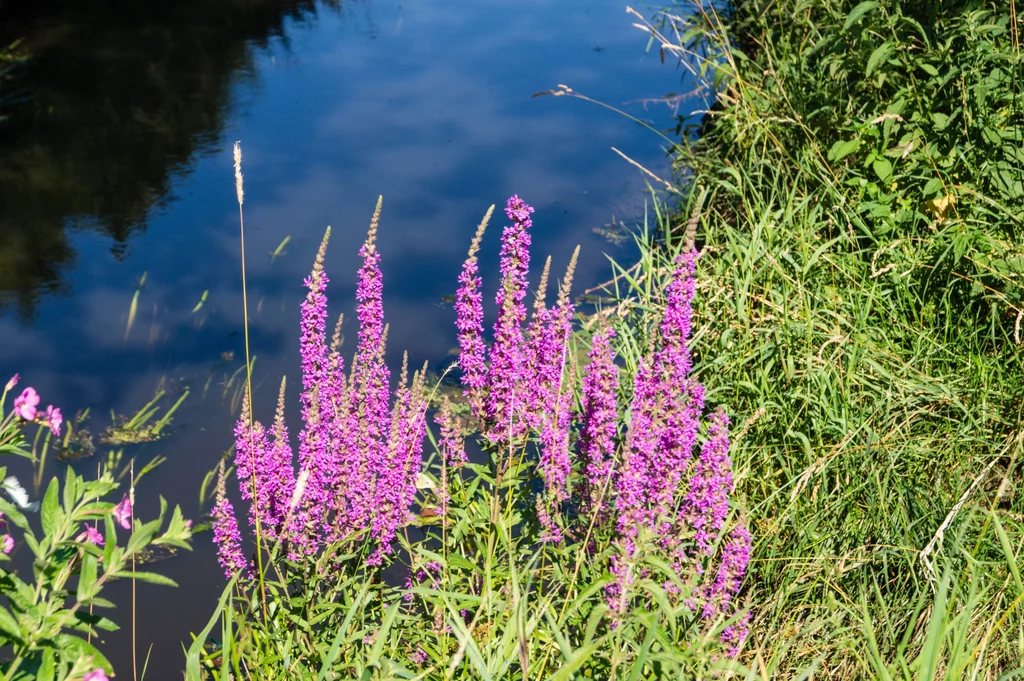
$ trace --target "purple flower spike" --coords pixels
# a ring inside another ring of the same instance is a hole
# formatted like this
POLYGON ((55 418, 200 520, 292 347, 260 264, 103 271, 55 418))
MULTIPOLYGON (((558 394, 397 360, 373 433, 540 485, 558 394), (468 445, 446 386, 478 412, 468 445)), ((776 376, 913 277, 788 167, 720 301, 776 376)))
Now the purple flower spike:
POLYGON ((616 333, 609 325, 595 334, 589 357, 591 362, 583 380, 582 423, 578 449, 585 470, 584 487, 581 497, 589 514, 600 516, 612 492, 610 483, 617 430, 617 412, 618 368, 615 363, 615 355, 611 342, 616 333))
POLYGON ((723 410, 717 410, 710 418, 708 437, 701 450, 700 459, 696 462, 690 482, 690 487, 681 512, 681 519, 695 530, 695 540, 701 552, 709 554, 728 513, 728 496, 733 490, 728 433, 729 420, 723 410))
POLYGON ((740 590, 750 559, 752 544, 751 536, 745 524, 741 522, 732 531, 722 551, 721 563, 715 579, 706 590, 706 599, 703 610, 704 618, 711 619, 725 611, 732 603, 732 599, 740 590))
POLYGON ((533 221, 528 216, 535 211, 516 195, 508 200, 505 212, 511 223, 503 230, 500 266, 503 281, 496 300, 499 307, 499 316, 494 328, 494 341, 490 350, 490 363, 487 379, 490 391, 486 408, 486 415, 490 425, 489 437, 496 442, 508 441, 521 435, 524 429, 523 406, 530 390, 524 385, 526 359, 524 354, 522 325, 526 319, 526 310, 523 301, 527 293, 531 238, 529 231, 533 221))
POLYGON ((439 449, 444 461, 447 466, 457 468, 469 462, 464 447, 464 439, 451 410, 451 405, 448 399, 444 396, 441 408, 434 419, 440 428, 440 434, 439 449))
POLYGON ((477 255, 483 235, 494 208, 492 205, 483 218, 471 243, 468 255, 458 279, 460 286, 456 295, 455 308, 457 316, 456 324, 460 349, 459 363, 462 373, 462 382, 466 389, 465 393, 474 415, 480 416, 483 408, 483 391, 486 381, 485 347, 483 337, 482 280, 479 276, 477 255))
POLYGON ((304 283, 309 292, 301 307, 300 353, 302 360, 302 390, 300 395, 304 427, 299 434, 299 466, 311 472, 300 510, 295 517, 294 543, 309 553, 315 552, 322 538, 325 516, 333 496, 333 485, 336 474, 333 457, 329 452, 328 423, 320 417, 321 405, 329 384, 329 354, 326 335, 327 307, 326 288, 328 281, 323 265, 330 234, 328 227, 318 250, 312 272, 304 283))
POLYGON ((241 548, 241 537, 232 505, 226 494, 226 484, 223 460, 220 465, 216 493, 216 502, 212 512, 213 540, 217 548, 219 562, 225 573, 226 578, 230 579, 240 571, 244 571, 247 577, 249 573, 249 567, 241 548))

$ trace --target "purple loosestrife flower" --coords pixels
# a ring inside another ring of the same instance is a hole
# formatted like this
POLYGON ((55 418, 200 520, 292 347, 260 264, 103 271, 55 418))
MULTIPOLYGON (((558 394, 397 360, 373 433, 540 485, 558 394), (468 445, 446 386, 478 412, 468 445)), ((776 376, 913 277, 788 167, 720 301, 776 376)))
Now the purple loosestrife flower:
POLYGON ((393 411, 388 445, 380 476, 375 489, 374 506, 377 510, 373 517, 373 535, 379 544, 367 562, 371 565, 380 565, 384 556, 391 553, 393 540, 398 529, 409 521, 410 507, 415 498, 416 490, 415 482, 420 469, 422 450, 422 440, 425 428, 425 406, 422 374, 418 372, 413 378, 411 387, 407 385, 407 357, 403 364, 402 376, 393 411))
POLYGON ((519 437, 524 430, 523 403, 530 390, 524 384, 526 359, 524 354, 522 325, 527 318, 523 301, 527 293, 531 220, 529 216, 534 210, 516 195, 508 200, 505 212, 511 223, 503 230, 500 265, 503 281, 496 299, 499 309, 499 315, 494 327, 494 340, 490 349, 490 363, 487 380, 490 390, 486 411, 490 429, 488 435, 493 442, 503 442, 519 437))
POLYGON ((746 639, 749 633, 750 612, 745 612, 738 621, 724 628, 720 638, 722 643, 727 646, 726 653, 729 657, 736 657, 739 653, 742 644, 746 639))
POLYGON ((20 396, 15 399, 14 404, 14 413, 21 418, 27 421, 32 421, 35 419, 40 398, 35 389, 27 386, 20 396))
POLYGON ((326 288, 328 281, 323 265, 330 232, 328 227, 317 253, 312 272, 304 283, 309 292, 301 307, 301 319, 300 352, 302 360, 302 382, 301 401, 304 426, 299 435, 299 466, 310 471, 310 477, 301 508, 295 519, 303 528, 301 538, 297 536, 293 539, 308 552, 315 551, 322 534, 326 513, 333 495, 333 484, 336 474, 333 457, 328 452, 328 427, 321 415, 320 403, 329 388, 329 356, 326 338, 327 305, 326 288))
POLYGON ((96 669, 89 672, 83 677, 82 681, 109 681, 108 677, 102 669, 96 669))
POLYGON ((482 280, 479 275, 477 255, 484 232, 492 214, 493 204, 487 211, 472 240, 468 255, 458 279, 460 285, 456 294, 455 307, 457 317, 456 324, 460 349, 459 364, 462 374, 462 382, 465 387, 465 394, 474 415, 478 416, 482 415, 486 377, 485 346, 483 338, 482 280))
POLYGON ((286 378, 282 377, 274 423, 271 433, 272 440, 269 448, 265 450, 265 458, 263 462, 265 469, 263 477, 267 502, 266 507, 267 522, 264 528, 269 539, 273 540, 277 539, 289 510, 288 506, 295 488, 295 477, 292 460, 293 454, 284 415, 286 387, 286 378))
MULTIPOLYGON (((692 459, 703 408, 704 387, 689 377, 692 362, 688 343, 691 331, 697 252, 692 249, 676 258, 676 268, 666 289, 666 309, 660 326, 661 348, 655 355, 654 376, 660 383, 661 408, 663 421, 659 430, 660 441, 651 471, 651 480, 654 484, 650 491, 654 503, 653 518, 665 517, 674 506, 674 499, 683 476, 692 459)), ((662 532, 668 532, 668 524, 658 528, 662 532)))
POLYGON ((722 409, 711 415, 707 440, 702 447, 699 460, 695 463, 689 490, 680 513, 680 521, 695 530, 695 540, 700 551, 705 554, 709 554, 728 513, 728 496, 733 490, 733 484, 729 452, 729 420, 722 409))
POLYGON ((45 413, 45 419, 49 426, 52 433, 55 437, 59 437, 63 420, 61 412, 59 408, 56 408, 49 404, 45 413))
POLYGON ((231 579, 238 571, 244 571, 245 576, 249 575, 250 570, 241 548, 241 537, 238 527, 233 507, 226 494, 226 485, 223 460, 219 468, 219 473, 216 491, 216 502, 212 512, 213 540, 217 548, 219 563, 224 570, 226 578, 231 579))
POLYGON ((585 472, 582 500, 588 514, 600 518, 607 503, 605 499, 611 497, 610 483, 617 430, 617 411, 618 369, 612 344, 615 333, 610 325, 595 334, 589 356, 590 364, 583 379, 582 414, 578 451, 581 457, 585 472))
POLYGON ((634 377, 634 387, 631 408, 632 419, 628 433, 625 451, 616 480, 616 494, 615 505, 617 516, 617 529, 619 534, 630 541, 627 546, 632 546, 639 533, 641 527, 652 527, 651 514, 648 505, 652 485, 651 476, 652 463, 658 444, 658 432, 655 428, 655 417, 659 386, 653 375, 649 361, 644 359, 634 377))
POLYGON ((469 462, 464 447, 464 439, 460 430, 458 422, 454 418, 448 398, 444 396, 442 400, 442 406, 435 417, 435 421, 440 428, 440 436, 439 447, 444 463, 450 467, 458 468, 469 462))
POLYGON ((364 262, 358 273, 357 290, 358 344, 351 368, 350 391, 350 426, 357 436, 353 455, 358 458, 346 468, 356 475, 350 483, 357 487, 349 493, 349 522, 354 529, 370 528, 378 511, 375 488, 385 484, 382 480, 390 470, 388 436, 391 420, 389 407, 390 391, 389 387, 390 373, 384 360, 387 331, 385 324, 382 299, 383 285, 379 254, 374 246, 382 202, 379 198, 366 240, 359 253, 364 262))
POLYGON ((571 468, 569 446, 572 417, 574 368, 566 370, 574 309, 569 294, 579 251, 578 247, 572 257, 560 290, 556 307, 548 313, 545 331, 540 336, 536 375, 528 377, 531 391, 540 399, 533 404, 541 411, 532 420, 541 424, 541 475, 545 484, 545 500, 538 505, 539 519, 543 527, 542 541, 557 542, 563 537, 556 518, 560 512, 562 503, 569 497, 568 485, 571 468))
POLYGON ((114 520, 124 529, 131 530, 132 509, 131 502, 127 494, 124 494, 121 502, 112 509, 112 513, 114 520))
POLYGON ((390 374, 384 362, 385 336, 383 302, 382 304, 383 282, 380 267, 380 255, 374 246, 382 202, 379 198, 366 241, 358 253, 364 262, 358 273, 356 297, 358 302, 357 315, 359 322, 358 345, 353 363, 354 387, 358 386, 357 391, 358 399, 353 406, 361 411, 369 427, 370 438, 378 439, 387 431, 389 419, 388 399, 390 374))
POLYGON ((15 544, 14 539, 11 535, 7 534, 0 538, 0 553, 6 555, 10 554, 13 549, 15 544))
POLYGON ((524 408, 531 427, 538 428, 541 405, 543 398, 539 391, 540 383, 537 379, 541 374, 542 352, 549 345, 548 341, 553 331, 552 325, 548 323, 549 315, 546 305, 546 295, 552 259, 550 255, 545 261, 538 287, 536 291, 533 310, 526 330, 524 348, 524 375, 529 378, 528 391, 524 400, 524 408))
POLYGON ((258 421, 251 421, 251 402, 247 392, 243 397, 242 410, 235 429, 236 448, 235 455, 236 473, 242 498, 249 502, 249 524, 254 527, 259 523, 260 531, 264 532, 276 524, 271 507, 273 482, 271 477, 272 471, 268 464, 268 451, 269 447, 264 426, 258 421))
POLYGON ((325 481, 329 479, 326 473, 324 462, 326 455, 319 439, 324 431, 320 426, 319 403, 314 398, 309 405, 307 421, 299 436, 298 458, 301 470, 307 473, 307 485, 292 516, 288 529, 289 539, 289 558, 295 560, 304 555, 312 555, 318 550, 325 531, 323 520, 332 492, 325 486, 325 481))
POLYGON ((715 579, 706 590, 706 599, 703 612, 704 616, 709 619, 724 611, 739 591, 749 563, 752 545, 750 532, 742 521, 732 531, 722 551, 721 562, 715 579))
POLYGON ((541 540, 548 542, 559 542, 563 537, 556 518, 564 501, 568 498, 568 483, 571 472, 571 462, 569 454, 569 445, 571 424, 572 388, 568 384, 575 372, 571 370, 563 373, 563 377, 547 405, 551 405, 550 413, 543 419, 544 425, 541 432, 541 446, 540 469, 545 488, 543 498, 538 498, 538 518, 543 528, 541 540))

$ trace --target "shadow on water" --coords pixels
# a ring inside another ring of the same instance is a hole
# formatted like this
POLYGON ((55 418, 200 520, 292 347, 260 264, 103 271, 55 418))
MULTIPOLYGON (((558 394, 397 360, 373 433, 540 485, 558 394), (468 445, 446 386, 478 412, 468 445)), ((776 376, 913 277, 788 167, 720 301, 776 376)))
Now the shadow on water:
POLYGON ((148 218, 171 200, 172 180, 186 170, 197 154, 211 150, 224 126, 235 81, 253 76, 253 51, 276 39, 288 44, 283 28, 287 21, 312 21, 319 12, 339 9, 340 0, 177 0, 173 2, 0 0, 0 47, 18 43, 13 54, 25 58, 11 67, 0 89, 0 308, 14 308, 24 320, 31 319, 42 295, 67 291, 66 272, 77 257, 69 242, 68 230, 91 230, 108 236, 114 257, 123 258, 131 236, 144 229, 148 218))

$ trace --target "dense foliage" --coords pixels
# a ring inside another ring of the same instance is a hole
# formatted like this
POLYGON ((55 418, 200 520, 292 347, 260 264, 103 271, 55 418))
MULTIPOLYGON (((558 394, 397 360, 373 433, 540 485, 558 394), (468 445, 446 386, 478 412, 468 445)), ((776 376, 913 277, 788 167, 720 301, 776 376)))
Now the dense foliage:
MULTIPOLYGON (((56 477, 50 480, 41 503, 31 502, 15 477, 6 477, 6 467, 0 467, 0 478, 11 500, 0 498, 0 584, 0 644, 6 652, 0 670, 4 679, 39 679, 43 681, 104 681, 114 671, 95 645, 103 632, 117 629, 115 622, 93 610, 114 605, 100 595, 105 585, 114 579, 136 579, 174 586, 172 581, 158 574, 135 569, 135 560, 154 547, 189 548, 190 526, 176 506, 168 521, 162 498, 160 517, 145 523, 134 518, 134 487, 116 504, 102 500, 119 488, 109 469, 95 480, 86 480, 69 468, 62 487, 56 477), (25 580, 12 565, 12 559, 22 549, 32 552, 32 580, 25 580), (28 518, 38 509, 42 533, 37 531, 28 518), (127 533, 127 542, 118 546, 118 527, 127 533)), ((19 381, 17 374, 7 383, 0 399, 0 454, 32 458, 24 439, 24 430, 35 425, 59 435, 63 419, 58 408, 37 409, 41 399, 32 387, 25 388, 14 400, 10 413, 4 409, 8 395, 19 381)))
MULTIPOLYGON (((1022 620, 1020 455, 1024 380, 1021 346, 1024 191, 1024 111, 1019 6, 992 2, 784 0, 731 3, 721 14, 709 5, 685 4, 645 25, 656 46, 694 70, 715 103, 701 119, 680 121, 683 142, 674 148, 681 191, 698 214, 704 249, 699 316, 707 321, 698 373, 742 417, 759 416, 734 454, 753 521, 755 543, 748 587, 756 607, 750 645, 761 652, 741 659, 775 676, 801 675, 810 666, 834 678, 998 678, 1019 668, 1022 620)), ((654 247, 634 275, 663 267, 671 256, 654 247)), ((645 295, 626 290, 621 306, 647 305, 645 295)), ((676 233, 684 219, 663 218, 661 233, 676 233)))

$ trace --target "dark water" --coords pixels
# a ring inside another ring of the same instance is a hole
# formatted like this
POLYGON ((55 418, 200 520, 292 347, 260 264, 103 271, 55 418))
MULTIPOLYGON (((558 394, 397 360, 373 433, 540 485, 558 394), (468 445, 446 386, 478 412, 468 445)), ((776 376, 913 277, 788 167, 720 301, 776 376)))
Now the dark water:
MULTIPOLYGON (((0 131, 0 382, 15 371, 68 414, 91 406, 90 429, 103 430, 110 412, 135 411, 161 387, 192 390, 168 439, 125 449, 142 464, 160 454, 168 460, 138 486, 140 515, 154 514, 161 493, 197 519, 199 483, 232 442, 234 375, 244 358, 237 216, 231 165, 231 142, 241 139, 244 151, 250 316, 257 416, 269 420, 282 373, 296 386, 298 313, 304 278, 326 225, 334 226, 327 262, 331 314, 352 312, 357 255, 378 193, 385 195, 380 237, 392 366, 409 350, 411 363, 443 368, 455 343, 452 309, 442 300, 451 293, 474 228, 488 205, 517 192, 535 207, 534 255, 539 264, 548 253, 560 272, 577 243, 582 246, 576 291, 599 282, 611 271, 604 254, 628 262, 633 250, 596 233, 614 221, 642 218, 645 180, 610 149, 614 146, 660 174, 669 174, 658 136, 600 107, 567 97, 530 97, 562 83, 665 128, 674 124, 668 107, 638 101, 686 88, 677 70, 659 64, 619 0, 437 2, 236 0, 98 3, 0 5, 0 43, 22 36, 33 58, 0 91, 9 120, 0 131), (128 312, 136 284, 146 274, 134 326, 127 332, 128 312), (268 255, 290 236, 282 256, 268 255)), ((180 678, 182 641, 203 626, 224 584, 207 534, 197 538, 195 551, 157 566, 181 584, 178 590, 139 584, 139 660, 152 644, 148 679, 180 678)), ((108 636, 103 646, 123 678, 131 675, 128 630, 108 636)), ((494 272, 501 220, 485 238, 483 272, 494 272)), ((109 588, 117 603, 127 603, 127 584, 109 588)), ((120 608, 114 618, 126 625, 128 609, 120 608)), ((95 471, 93 459, 75 466, 95 471)))

